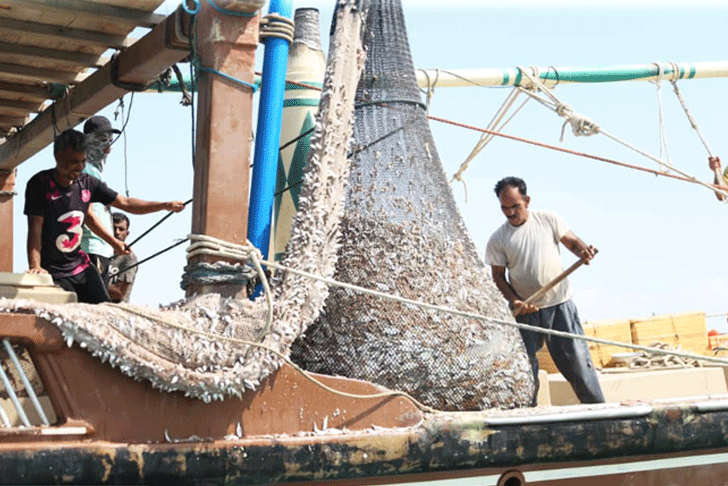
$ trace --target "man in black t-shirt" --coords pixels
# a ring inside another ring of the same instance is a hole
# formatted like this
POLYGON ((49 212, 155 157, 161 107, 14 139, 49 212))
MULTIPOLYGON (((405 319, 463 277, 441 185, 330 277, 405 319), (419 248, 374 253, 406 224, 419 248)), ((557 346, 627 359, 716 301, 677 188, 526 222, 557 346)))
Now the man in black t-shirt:
POLYGON ((100 202, 136 214, 144 214, 164 210, 178 212, 185 208, 181 201, 153 202, 122 196, 94 177, 82 172, 85 165, 86 155, 86 139, 83 133, 69 128, 57 136, 54 143, 55 168, 39 172, 30 179, 27 186, 24 212, 28 217, 29 228, 27 245, 29 268, 28 273, 50 273, 55 283, 67 290, 76 292, 79 302, 94 303, 109 301, 109 295, 95 267, 90 264, 88 256, 79 248, 84 223, 113 247, 117 253, 128 253, 126 246, 107 231, 89 209, 91 202, 100 202))

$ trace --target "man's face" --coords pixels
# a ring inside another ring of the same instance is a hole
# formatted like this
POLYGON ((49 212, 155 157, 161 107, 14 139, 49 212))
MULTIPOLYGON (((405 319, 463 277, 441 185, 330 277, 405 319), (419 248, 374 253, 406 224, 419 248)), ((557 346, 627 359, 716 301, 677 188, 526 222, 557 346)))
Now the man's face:
POLYGON ((73 182, 79 177, 85 167, 86 157, 86 151, 77 152, 70 148, 67 148, 55 154, 56 164, 56 173, 63 182, 73 182))
POLYGON ((127 222, 123 220, 113 223, 114 229, 114 236, 121 241, 125 241, 129 233, 128 227, 127 226, 127 222))
POLYGON ((521 195, 517 187, 507 186, 500 191, 499 197, 501 208, 509 223, 515 226, 519 226, 525 223, 528 217, 528 206, 530 201, 530 197, 521 195))

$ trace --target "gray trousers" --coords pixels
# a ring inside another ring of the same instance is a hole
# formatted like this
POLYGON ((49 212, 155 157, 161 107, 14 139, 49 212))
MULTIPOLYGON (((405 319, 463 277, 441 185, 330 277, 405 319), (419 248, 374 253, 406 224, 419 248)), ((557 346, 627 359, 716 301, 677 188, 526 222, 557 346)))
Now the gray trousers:
MULTIPOLYGON (((528 355, 533 372, 536 386, 531 406, 536 406, 536 395, 539 387, 538 376, 539 365, 535 354, 543 345, 545 341, 552 358, 558 369, 571 385, 576 395, 582 403, 604 403, 605 401, 588 348, 586 341, 560 337, 521 329, 521 333, 528 355)), ((537 312, 516 317, 517 322, 547 329, 568 332, 573 334, 584 335, 575 304, 569 300, 564 303, 549 307, 542 308, 537 312)))

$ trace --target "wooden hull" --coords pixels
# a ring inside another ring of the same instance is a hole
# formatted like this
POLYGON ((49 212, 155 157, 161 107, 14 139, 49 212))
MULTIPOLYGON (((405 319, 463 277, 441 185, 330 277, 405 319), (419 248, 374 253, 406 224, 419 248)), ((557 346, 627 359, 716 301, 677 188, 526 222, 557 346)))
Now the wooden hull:
MULTIPOLYGON (((0 337, 27 345, 58 420, 49 426, 1 428, 0 433, 0 484, 327 484, 366 485, 449 480, 436 486, 537 485, 662 485, 728 485, 728 395, 625 404, 583 405, 477 412, 423 412, 403 396, 352 397, 323 389, 286 364, 246 396, 206 404, 178 393, 162 393, 148 383, 131 379, 77 347, 67 348, 56 326, 30 315, 8 314, 0 316, 0 337)), ((368 382, 318 375, 318 379, 334 389, 357 395, 371 395, 384 390, 368 382)))
POLYGON ((586 412, 582 419, 537 423, 540 416, 528 416, 520 423, 501 423, 503 416, 477 412, 427 415, 418 425, 399 428, 373 428, 356 431, 340 430, 221 439, 192 437, 189 441, 169 443, 121 443, 64 437, 30 439, 0 443, 0 481, 4 484, 319 484, 366 485, 448 480, 444 486, 527 485, 584 485, 599 482, 599 486, 728 484, 728 411, 723 408, 726 402, 714 400, 658 407, 611 407, 586 412), (709 404, 719 404, 719 410, 711 410, 709 404))

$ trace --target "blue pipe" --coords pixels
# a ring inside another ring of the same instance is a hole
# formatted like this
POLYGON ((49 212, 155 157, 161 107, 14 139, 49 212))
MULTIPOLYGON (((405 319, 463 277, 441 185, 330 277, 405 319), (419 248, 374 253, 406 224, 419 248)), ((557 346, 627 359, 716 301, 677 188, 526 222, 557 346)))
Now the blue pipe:
MULTIPOLYGON (((248 240, 260 250, 264 258, 268 259, 272 215, 279 151, 285 83, 289 45, 289 41, 276 37, 271 37, 264 40, 265 45, 254 156, 248 219, 248 240)), ((292 18, 292 0, 270 0, 269 14, 275 13, 288 18, 292 18)))

